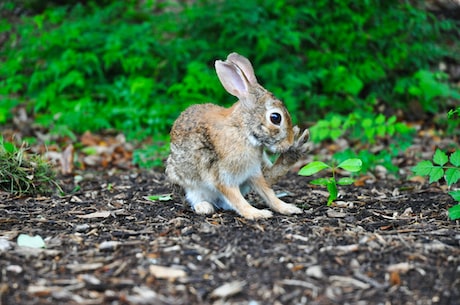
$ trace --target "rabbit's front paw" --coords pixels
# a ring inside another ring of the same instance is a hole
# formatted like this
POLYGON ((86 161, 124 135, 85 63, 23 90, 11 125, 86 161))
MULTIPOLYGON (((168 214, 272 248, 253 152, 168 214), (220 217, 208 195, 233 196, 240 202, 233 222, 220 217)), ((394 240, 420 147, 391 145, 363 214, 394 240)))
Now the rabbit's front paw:
POLYGON ((283 160, 283 164, 294 164, 298 161, 304 158, 310 147, 308 142, 310 134, 308 129, 305 129, 300 135, 300 130, 297 125, 294 128, 294 142, 290 148, 285 152, 281 156, 283 160))
POLYGON ((210 203, 206 201, 201 201, 193 206, 194 210, 197 214, 204 215, 209 215, 214 213, 215 211, 214 206, 210 203))
POLYGON ((294 150, 298 151, 298 153, 302 154, 306 153, 309 149, 308 140, 309 142, 310 135, 309 130, 305 129, 299 137, 300 130, 296 125, 294 128, 295 138, 294 143, 291 147, 292 150, 294 150))

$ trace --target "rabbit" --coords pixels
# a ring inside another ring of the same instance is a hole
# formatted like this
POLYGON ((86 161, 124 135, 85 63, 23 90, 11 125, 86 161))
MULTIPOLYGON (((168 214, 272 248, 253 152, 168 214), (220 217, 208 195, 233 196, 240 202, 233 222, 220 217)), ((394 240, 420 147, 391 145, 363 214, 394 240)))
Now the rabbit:
POLYGON ((196 214, 212 215, 217 209, 233 210, 246 219, 260 219, 269 218, 273 215, 270 210, 254 208, 242 195, 251 188, 260 195, 268 207, 277 212, 286 215, 303 213, 301 209, 291 204, 285 203, 276 196, 271 185, 288 172, 295 163, 304 158, 308 150, 309 133, 307 128, 300 135, 300 130, 297 126, 293 127, 289 113, 282 102, 258 83, 252 65, 248 59, 236 53, 230 53, 225 61, 216 60, 215 67, 219 79, 226 91, 240 99, 228 109, 210 103, 194 105, 183 111, 174 123, 170 135, 170 154, 166 161, 166 175, 170 181, 183 187, 188 201, 196 214), (265 150, 280 154, 276 162, 272 165, 265 150))

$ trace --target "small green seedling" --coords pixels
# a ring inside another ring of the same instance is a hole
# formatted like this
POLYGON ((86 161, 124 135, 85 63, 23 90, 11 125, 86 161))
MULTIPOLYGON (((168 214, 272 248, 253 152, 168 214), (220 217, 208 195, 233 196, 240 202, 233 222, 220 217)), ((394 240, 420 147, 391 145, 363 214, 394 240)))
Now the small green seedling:
MULTIPOLYGON (((418 163, 412 170, 418 176, 429 176, 429 183, 438 182, 443 176, 449 188, 460 180, 460 149, 454 152, 448 156, 444 151, 437 149, 431 160, 425 160, 418 163)), ((448 210, 450 219, 453 220, 460 219, 460 190, 449 191, 448 193, 459 203, 448 210)))
POLYGON ((329 197, 327 203, 329 207, 335 199, 336 200, 338 196, 338 190, 337 185, 351 185, 355 180, 349 177, 344 177, 337 180, 336 177, 336 172, 338 168, 340 168, 349 172, 357 172, 361 170, 362 166, 362 160, 355 158, 345 160, 336 166, 332 166, 320 161, 315 161, 310 163, 305 166, 299 171, 299 175, 304 176, 310 176, 315 174, 323 170, 328 169, 332 171, 332 177, 315 179, 309 183, 315 185, 319 185, 326 186, 329 193, 329 197))

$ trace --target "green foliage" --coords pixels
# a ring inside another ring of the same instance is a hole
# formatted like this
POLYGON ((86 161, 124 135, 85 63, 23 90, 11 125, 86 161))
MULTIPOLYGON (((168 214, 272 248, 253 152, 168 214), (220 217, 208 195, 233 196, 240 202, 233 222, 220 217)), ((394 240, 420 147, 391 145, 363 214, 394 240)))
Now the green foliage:
MULTIPOLYGON (((412 169, 415 174, 416 175, 429 177, 429 183, 437 182, 444 178, 449 188, 460 180, 460 150, 457 150, 448 156, 444 151, 437 149, 431 160, 425 160, 420 162, 412 169)), ((451 219, 460 219, 459 211, 459 207, 454 207, 449 210, 449 215, 451 219)), ((455 190, 449 192, 453 199, 460 202, 460 190, 455 190)))
POLYGON ((324 119, 318 121, 315 125, 310 128, 312 142, 319 143, 328 139, 335 140, 346 135, 352 140, 358 140, 363 143, 375 144, 377 138, 392 137, 396 135, 409 135, 414 131, 403 123, 397 121, 396 115, 386 118, 383 114, 363 113, 356 111, 346 116, 335 114, 329 115, 324 119))
POLYGON ((443 151, 437 148, 432 160, 425 160, 418 163, 413 169, 415 174, 421 176, 429 176, 429 183, 438 182, 443 176, 449 187, 458 182, 460 178, 460 149, 451 154, 450 157, 443 151), (450 165, 447 163, 450 162, 450 165))
POLYGON ((60 189, 56 181, 56 176, 50 165, 41 156, 33 154, 28 156, 24 147, 18 149, 13 143, 5 141, 0 136, 0 190, 19 195, 26 195, 49 194, 56 188, 60 189))
MULTIPOLYGON (((68 5, 46 4, 32 0, 27 5, 35 14, 22 16, 19 22, 12 22, 7 18, 0 20, 0 35, 7 38, 0 48, 0 124, 9 120, 11 108, 23 102, 35 114, 36 122, 57 132, 65 131, 69 136, 86 131, 113 128, 124 132, 129 139, 162 138, 167 133, 178 114, 190 104, 209 102, 228 105, 235 100, 219 84, 213 68, 214 59, 222 59, 232 51, 240 52, 251 59, 261 83, 287 103, 295 121, 312 121, 331 113, 326 127, 330 132, 317 133, 316 140, 342 136, 341 124, 353 131, 364 132, 366 141, 372 142, 375 136, 395 134, 400 126, 392 117, 370 116, 378 101, 390 108, 405 108, 409 100, 419 99, 425 111, 432 112, 443 108, 448 99, 458 99, 458 93, 446 84, 444 75, 430 68, 443 58, 459 60, 455 35, 456 24, 450 19, 437 19, 427 12, 404 1, 334 1, 332 10, 330 1, 267 0, 184 1, 86 1, 67 1, 68 5)), ((8 0, 1 8, 13 13, 19 4, 8 0)))
POLYGON ((453 120, 458 119, 460 119, 460 107, 456 108, 458 109, 453 109, 449 110, 448 114, 448 118, 453 120))
POLYGON ((460 107, 459 107, 455 109, 450 109, 447 114, 447 124, 446 133, 455 136, 460 136, 460 129, 458 128, 460 125, 460 107))
POLYGON ((337 199, 338 195, 338 190, 337 185, 351 185, 354 181, 352 178, 346 177, 341 178, 337 180, 336 177, 336 172, 339 168, 352 173, 359 172, 362 168, 363 162, 359 159, 346 159, 338 164, 337 166, 332 166, 325 163, 321 161, 314 161, 308 164, 301 168, 298 174, 304 176, 310 176, 315 174, 326 169, 330 169, 332 173, 332 177, 322 178, 316 179, 310 182, 311 184, 316 185, 326 186, 329 193, 327 204, 329 206, 337 199))
POLYGON ((231 51, 239 51, 253 60, 257 73, 266 85, 287 101, 292 110, 302 110, 296 116, 326 113, 332 109, 337 112, 349 112, 359 106, 369 110, 375 102, 375 96, 381 97, 388 103, 393 103, 392 88, 400 93, 409 88, 409 94, 424 95, 430 100, 444 94, 435 74, 428 72, 429 64, 445 56, 455 56, 438 44, 444 32, 454 29, 453 21, 446 20, 437 21, 426 12, 401 1, 365 2, 337 1, 332 11, 329 1, 300 2, 290 0, 252 1, 197 1, 192 4, 180 3, 161 4, 148 1, 144 3, 134 1, 116 2, 103 6, 94 4, 51 7, 36 15, 23 18, 20 24, 2 23, 1 31, 10 35, 2 50, 1 56, 3 63, 0 70, 2 82, 2 95, 14 99, 14 94, 19 93, 21 102, 30 99, 42 123, 67 124, 75 131, 113 127, 124 130, 133 136, 145 136, 156 131, 164 132, 184 106, 205 100, 230 101, 219 87, 211 63, 217 58, 222 58, 231 51), (409 86, 400 84, 407 79, 417 81, 409 86))
POLYGON ((329 115, 310 128, 312 142, 319 143, 325 140, 336 140, 341 137, 347 137, 350 141, 365 144, 362 148, 357 150, 348 149, 335 154, 334 158, 340 161, 350 158, 358 158, 363 160, 363 171, 367 171, 373 169, 377 165, 382 165, 391 172, 396 173, 398 169, 393 163, 393 158, 403 151, 411 145, 411 140, 414 130, 403 123, 397 121, 395 115, 387 118, 382 114, 362 113, 356 111, 346 116, 335 114, 329 115), (389 145, 377 152, 373 152, 368 149, 369 146, 376 144, 377 139, 383 140, 386 139, 390 140, 389 145))
POLYGON ((448 77, 445 73, 439 72, 433 72, 425 70, 419 70, 410 77, 403 77, 398 80, 394 88, 395 93, 406 94, 405 99, 410 98, 417 99, 421 104, 424 111, 431 113, 437 113, 442 110, 439 107, 445 103, 438 102, 444 100, 451 98, 452 99, 460 99, 460 93, 449 86, 447 82, 448 77))
MULTIPOLYGON (((460 204, 457 204, 448 209, 449 216, 451 220, 455 220, 460 219, 460 204)), ((455 200, 460 202, 460 191, 456 191, 454 192, 450 192, 451 195, 455 200)))

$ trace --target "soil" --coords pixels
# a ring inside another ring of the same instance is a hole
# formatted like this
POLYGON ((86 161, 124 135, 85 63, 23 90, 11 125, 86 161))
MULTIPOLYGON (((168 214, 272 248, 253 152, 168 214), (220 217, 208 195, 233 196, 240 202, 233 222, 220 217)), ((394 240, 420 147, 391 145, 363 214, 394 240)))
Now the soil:
MULTIPOLYGON (((361 186, 340 187, 340 199, 333 206, 327 207, 324 188, 311 186, 308 178, 290 174, 273 188, 287 201, 304 208, 304 214, 293 216, 276 215, 268 220, 248 221, 230 211, 221 211, 210 217, 195 215, 183 200, 181 192, 166 181, 163 173, 132 168, 128 170, 83 171, 79 174, 62 177, 65 192, 71 195, 28 198, 19 198, 0 192, 0 304, 251 304, 460 304, 460 223, 447 218, 447 208, 456 203, 440 186, 401 179, 366 177, 360 179, 361 186), (38 249, 17 245, 18 234, 43 237, 46 248, 38 249), (172 193, 172 198, 165 196, 158 201, 151 201, 148 196, 172 193)), ((249 199, 256 207, 261 205, 258 196, 249 193, 249 199)))

